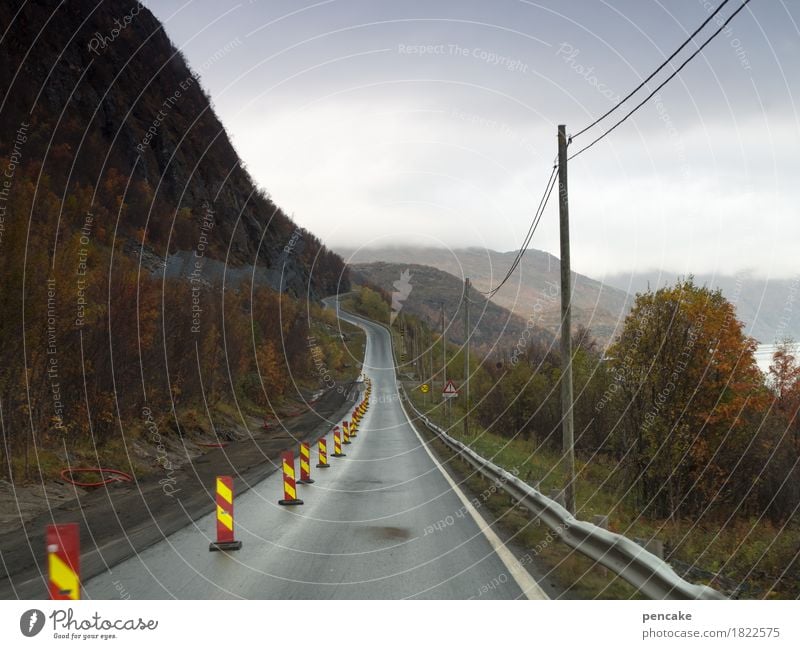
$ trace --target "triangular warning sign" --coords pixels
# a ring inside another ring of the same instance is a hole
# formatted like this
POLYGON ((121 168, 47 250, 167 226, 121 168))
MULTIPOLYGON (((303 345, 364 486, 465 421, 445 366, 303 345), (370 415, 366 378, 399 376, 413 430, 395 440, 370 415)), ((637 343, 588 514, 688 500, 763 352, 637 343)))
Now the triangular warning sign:
POLYGON ((456 386, 452 380, 448 380, 442 392, 443 395, 452 396, 458 396, 458 390, 456 386))

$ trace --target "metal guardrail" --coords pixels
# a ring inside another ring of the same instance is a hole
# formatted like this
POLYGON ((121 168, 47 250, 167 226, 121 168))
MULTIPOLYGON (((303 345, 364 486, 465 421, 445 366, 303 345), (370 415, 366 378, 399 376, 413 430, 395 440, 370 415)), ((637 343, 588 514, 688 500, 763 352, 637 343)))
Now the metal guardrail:
POLYGON ((709 599, 720 600, 729 599, 721 593, 707 586, 692 584, 681 578, 669 564, 628 538, 576 518, 557 502, 547 497, 509 472, 474 452, 470 447, 455 439, 418 410, 407 396, 404 388, 401 384, 402 399, 422 422, 444 443, 477 471, 514 499, 553 530, 564 543, 620 576, 646 596, 653 599, 709 599))
MULTIPOLYGON (((548 526, 564 543, 620 576, 650 599, 684 599, 727 600, 727 596, 707 586, 692 584, 681 578, 670 565, 630 539, 574 517, 567 509, 510 473, 482 457, 466 445, 452 437, 418 410, 410 400, 402 384, 398 382, 401 399, 427 427, 444 443, 477 471, 514 499, 548 526)), ((385 329, 389 336, 396 373, 398 367, 391 330, 384 324, 371 321, 385 329)))

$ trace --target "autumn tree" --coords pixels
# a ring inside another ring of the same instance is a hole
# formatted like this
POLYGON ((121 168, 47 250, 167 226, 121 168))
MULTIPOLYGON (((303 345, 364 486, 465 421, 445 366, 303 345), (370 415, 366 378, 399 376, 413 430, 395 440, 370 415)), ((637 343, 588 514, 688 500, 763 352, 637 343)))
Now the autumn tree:
POLYGON ((640 507, 659 516, 695 514, 711 503, 734 502, 736 493, 749 479, 740 461, 751 445, 756 416, 766 409, 769 399, 754 357, 756 341, 744 335, 742 323, 736 318, 735 307, 716 290, 696 286, 691 278, 657 291, 638 294, 619 338, 609 350, 620 415, 614 439, 620 457, 625 489, 632 490, 640 507))
POLYGON ((356 292, 353 307, 357 312, 379 322, 389 323, 390 309, 389 302, 387 296, 376 290, 367 286, 361 286, 356 292))
POLYGON ((790 422, 794 422, 800 407, 800 364, 798 363, 796 347, 793 341, 789 339, 784 339, 779 343, 773 354, 772 362, 769 367, 769 374, 771 386, 776 396, 776 404, 779 410, 787 416, 790 422))

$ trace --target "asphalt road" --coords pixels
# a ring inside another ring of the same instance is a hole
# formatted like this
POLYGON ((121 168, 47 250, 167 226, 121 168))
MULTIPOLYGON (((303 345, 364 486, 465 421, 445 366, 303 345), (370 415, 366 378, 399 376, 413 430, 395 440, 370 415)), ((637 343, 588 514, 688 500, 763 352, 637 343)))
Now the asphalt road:
MULTIPOLYGON (((373 381, 372 402, 353 443, 345 448, 346 458, 330 458, 331 469, 312 469, 313 485, 298 485, 298 495, 306 504, 285 508, 277 504, 282 495, 282 477, 277 471, 235 500, 235 530, 244 547, 238 552, 220 553, 207 550, 215 529, 215 514, 208 515, 84 584, 84 598, 135 598, 391 599, 398 598, 479 599, 547 598, 542 590, 487 526, 424 446, 399 401, 388 332, 379 326, 342 312, 341 317, 364 328, 368 334, 364 371, 373 381)), ((328 450, 332 453, 332 437, 328 435, 328 450)), ((315 448, 312 453, 312 467, 317 461, 315 448)))

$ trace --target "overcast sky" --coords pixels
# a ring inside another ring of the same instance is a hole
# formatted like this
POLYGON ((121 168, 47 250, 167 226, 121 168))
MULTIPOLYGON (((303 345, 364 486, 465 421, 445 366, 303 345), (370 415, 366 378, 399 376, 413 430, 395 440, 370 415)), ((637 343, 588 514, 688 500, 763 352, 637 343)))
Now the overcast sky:
MULTIPOLYGON (((563 122, 573 134, 607 110, 663 61, 723 0, 549 0, 538 2, 515 0, 250 0, 237 3, 214 0, 146 0, 201 78, 250 173, 286 212, 333 247, 407 243, 516 249, 522 241, 556 155, 556 126, 563 122)), ((569 165, 573 269, 592 275, 659 268, 683 272, 732 272, 747 268, 776 278, 797 275, 800 228, 800 125, 796 102, 800 88, 800 2, 753 0, 713 42, 632 119, 569 165)), ((557 204, 554 196, 531 246, 558 254, 557 204)), ((573 153, 603 131, 599 127, 574 140, 573 153)), ((731 0, 720 15, 728 16, 742 1, 731 0)))

